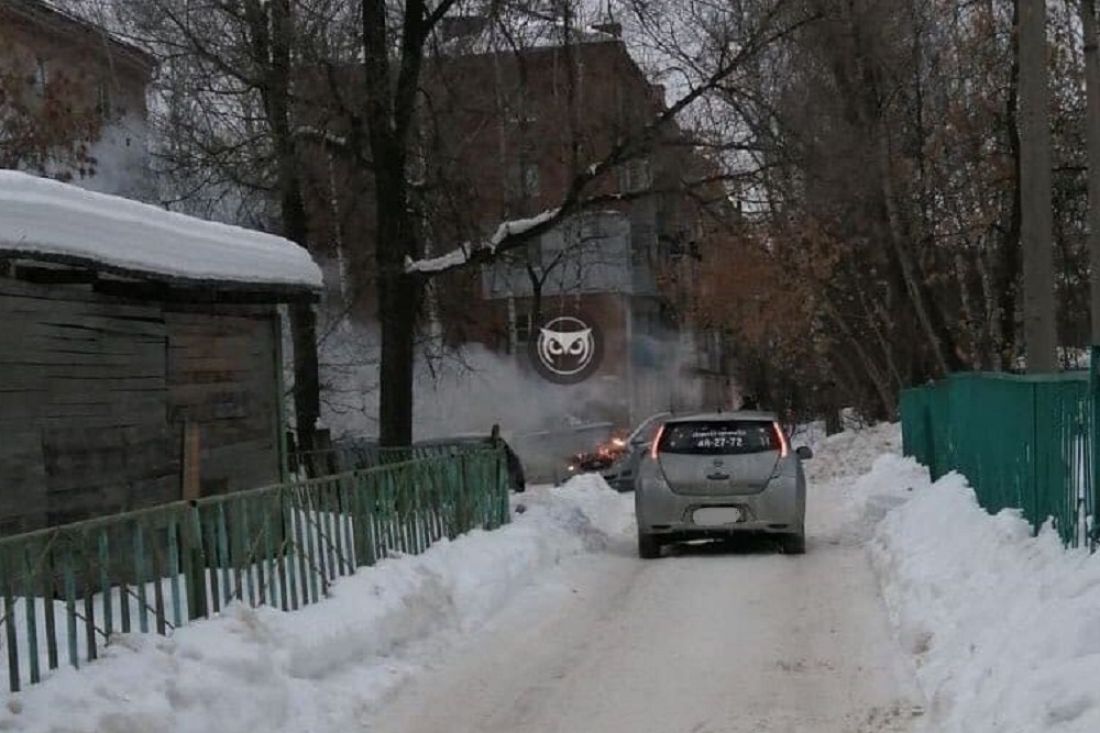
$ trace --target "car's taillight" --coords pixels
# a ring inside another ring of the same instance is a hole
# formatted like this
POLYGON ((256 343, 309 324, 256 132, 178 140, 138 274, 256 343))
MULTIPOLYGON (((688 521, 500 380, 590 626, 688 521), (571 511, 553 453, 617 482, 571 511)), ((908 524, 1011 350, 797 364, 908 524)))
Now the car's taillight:
POLYGON ((788 457, 790 450, 789 443, 784 431, 778 422, 773 422, 773 427, 780 446, 780 452, 782 458, 788 457))
POLYGON ((658 457, 658 447, 665 430, 665 425, 661 425, 656 433, 651 445, 650 452, 651 458, 656 461, 658 457))

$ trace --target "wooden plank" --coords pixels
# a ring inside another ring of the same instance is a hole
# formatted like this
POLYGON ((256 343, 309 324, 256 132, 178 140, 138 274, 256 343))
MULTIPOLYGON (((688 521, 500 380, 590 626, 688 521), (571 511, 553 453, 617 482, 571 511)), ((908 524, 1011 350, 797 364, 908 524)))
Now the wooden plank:
POLYGON ((74 559, 71 551, 67 547, 62 554, 61 561, 65 598, 67 639, 69 662, 74 668, 79 668, 78 640, 77 635, 76 586, 74 559))
POLYGON ((16 631, 16 609, 14 597, 14 563, 8 552, 3 552, 0 556, 0 582, 3 588, 4 612, 6 618, 5 627, 9 676, 9 687, 12 692, 17 692, 21 689, 20 676, 19 656, 16 631))
POLYGON ((47 267, 28 265, 18 265, 14 267, 13 277, 23 281, 39 284, 92 284, 98 279, 98 274, 93 270, 82 267, 47 267))
MULTIPOLYGON (((22 558, 23 591, 25 602, 25 618, 29 666, 30 682, 34 684, 40 681, 39 646, 37 628, 38 620, 36 604, 37 592, 34 569, 36 558, 33 553, 43 547, 37 543, 28 543, 23 549, 22 558)), ((48 604, 53 602, 51 598, 45 598, 44 603, 48 604)))
POLYGON ((165 573, 165 558, 161 547, 157 542, 158 533, 151 531, 150 536, 151 540, 150 555, 152 562, 152 570, 151 579, 153 583, 154 595, 154 614, 157 633, 163 636, 167 635, 167 627, 166 610, 163 585, 163 581, 165 573))
POLYGON ((102 528, 98 534, 97 542, 100 570, 100 587, 102 598, 104 630, 109 644, 113 630, 113 597, 110 569, 109 532, 107 528, 102 528))
POLYGON ((207 561, 209 584, 210 612, 217 614, 221 609, 221 599, 220 595, 217 570, 218 566, 217 538, 216 523, 213 518, 214 514, 213 508, 207 508, 203 523, 202 532, 205 554, 207 561))
POLYGON ((55 609, 55 575, 54 551, 50 549, 46 551, 41 578, 41 589, 44 601, 45 624, 48 668, 53 671, 59 667, 59 661, 55 609))
POLYGON ((240 526, 243 542, 241 561, 241 568, 245 578, 249 603, 252 608, 257 605, 255 570, 259 570, 262 584, 262 566, 255 554, 255 549, 258 545, 258 537, 254 537, 252 533, 252 517, 253 505, 252 501, 246 498, 242 498, 235 504, 238 511, 237 522, 240 526))
MULTIPOLYGON (((131 484, 154 483, 174 473, 178 481, 178 466, 170 430, 164 425, 143 428, 108 428, 92 431, 76 428, 43 430, 43 458, 47 474, 46 484, 51 495, 72 491, 87 491, 99 487, 108 489, 114 500, 100 494, 96 499, 122 505, 131 503, 128 488, 131 484)), ((178 498, 178 487, 176 483, 174 492, 166 498, 178 498)))
POLYGON ((139 630, 143 633, 148 633, 149 629, 147 613, 147 602, 146 581, 148 577, 146 566, 146 547, 144 527, 140 521, 134 521, 132 525, 133 543, 133 557, 134 583, 138 599, 138 614, 139 630))
MULTIPOLYGON (((103 335, 108 334, 163 340, 167 338, 167 330, 157 311, 151 310, 142 313, 126 314, 107 308, 62 301, 47 301, 48 306, 41 310, 13 307, 0 296, 0 314, 21 324, 20 328, 26 328, 34 332, 57 335, 66 333, 78 337, 80 331, 103 335)), ((10 333, 18 333, 14 327, 10 333)))
MULTIPOLYGON (((120 368, 102 364, 94 365, 75 364, 61 365, 48 365, 40 367, 41 374, 48 379, 85 379, 92 380, 125 378, 126 379, 149 379, 154 378, 165 379, 165 368, 164 364, 149 362, 140 364, 129 364, 124 368, 120 368)), ((0 372, 1 378, 4 372, 0 372)))
POLYGON ((240 354, 252 354, 258 351, 257 346, 264 344, 256 332, 245 332, 219 336, 213 336, 197 329, 194 331, 181 334, 171 333, 168 343, 170 349, 179 352, 179 357, 185 359, 199 359, 218 358, 240 354))
POLYGON ((28 313, 86 313, 99 314, 111 317, 125 317, 146 320, 162 320, 163 314, 160 303, 139 302, 97 293, 87 287, 73 287, 23 283, 7 278, 0 277, 0 311, 28 313))
POLYGON ((126 579, 127 576, 124 569, 120 575, 119 588, 121 633, 130 633, 131 629, 131 621, 130 586, 126 579))
POLYGON ((200 498, 202 460, 200 439, 201 433, 201 426, 195 422, 186 422, 183 429, 182 490, 182 499, 191 500, 200 498))
POLYGON ((219 503, 216 508, 216 519, 218 558, 218 564, 221 569, 223 597, 226 606, 233 600, 233 585, 231 577, 232 569, 232 561, 229 551, 228 527, 225 503, 219 503))
POLYGON ((168 554, 168 569, 173 616, 173 625, 178 629, 182 624, 181 591, 179 577, 181 571, 180 558, 180 543, 179 522, 177 516, 172 516, 169 521, 167 532, 168 554))
POLYGON ((144 321, 122 318, 105 318, 77 323, 51 317, 46 314, 8 314, 0 308, 0 314, 13 320, 0 333, 0 343, 11 345, 32 339, 41 342, 44 347, 67 346, 71 348, 87 347, 102 342, 113 345, 125 343, 141 345, 166 344, 167 336, 163 329, 144 321))
POLYGON ((220 315, 239 319, 249 318, 260 319, 269 317, 276 312, 275 307, 269 304, 198 303, 176 302, 164 304, 165 317, 177 321, 185 321, 189 318, 198 315, 206 317, 213 315, 220 315))
POLYGON ((44 349, 41 344, 30 343, 24 348, 3 348, 0 352, 0 367, 4 368, 21 366, 58 368, 63 367, 111 367, 115 376, 146 376, 154 369, 159 369, 163 373, 166 368, 167 360, 164 351, 155 347, 135 349, 130 353, 111 353, 107 351, 88 349, 44 349))
POLYGON ((248 419, 251 413, 250 409, 256 402, 249 393, 244 391, 211 393, 201 401, 181 401, 177 398, 173 387, 167 410, 168 420, 172 422, 208 422, 233 419, 248 419))
POLYGON ((187 595, 188 619, 193 620, 209 615, 209 606, 207 602, 205 578, 206 561, 204 551, 201 514, 197 506, 192 504, 187 514, 185 527, 181 535, 185 585, 187 595))
POLYGON ((163 357, 165 341, 161 339, 146 339, 136 338, 131 334, 108 334, 96 331, 79 331, 74 333, 41 335, 20 333, 20 329, 5 329, 0 338, 0 352, 7 352, 8 358, 22 354, 67 354, 109 356, 135 356, 154 352, 158 349, 163 357), (10 353, 18 349, 18 353, 10 353))
POLYGON ((28 431, 26 423, 4 435, 4 439, 0 443, 0 474, 3 478, 0 494, 0 523, 11 528, 10 533, 35 529, 45 525, 48 502, 46 487, 46 474, 43 457, 41 435, 36 431, 28 431))
POLYGON ((49 398, 49 393, 6 393, 0 396, 0 414, 4 415, 5 422, 27 423, 33 420, 56 420, 60 418, 72 418, 76 420, 98 421, 102 424, 132 425, 150 421, 150 416, 141 410, 158 410, 160 421, 164 421, 166 412, 161 399, 129 400, 122 404, 115 404, 105 398, 101 401, 76 404, 53 404, 49 398))
MULTIPOLYGON (((83 607, 86 650, 86 659, 93 662, 98 656, 97 652, 94 604, 93 566, 91 553, 84 550, 82 554, 82 577, 83 607)), ((86 545, 87 539, 85 535, 82 544, 86 545)))

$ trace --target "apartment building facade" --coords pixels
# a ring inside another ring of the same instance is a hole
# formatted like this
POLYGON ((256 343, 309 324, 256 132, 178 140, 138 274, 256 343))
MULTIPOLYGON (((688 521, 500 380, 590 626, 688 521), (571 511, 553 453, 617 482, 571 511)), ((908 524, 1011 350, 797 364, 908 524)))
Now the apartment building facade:
POLYGON ((0 0, 0 103, 9 111, 0 135, 0 158, 6 166, 65 180, 86 189, 134 198, 149 198, 148 131, 146 92, 156 64, 150 55, 93 24, 69 14, 42 0, 0 0))

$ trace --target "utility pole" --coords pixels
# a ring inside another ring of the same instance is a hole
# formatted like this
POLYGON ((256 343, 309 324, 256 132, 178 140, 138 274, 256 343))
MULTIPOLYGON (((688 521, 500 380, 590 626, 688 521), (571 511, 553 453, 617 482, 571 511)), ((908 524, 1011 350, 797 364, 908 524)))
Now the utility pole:
POLYGON ((1049 96, 1046 51, 1046 0, 1017 0, 1019 7, 1019 38, 1021 159, 1020 163, 1022 208, 1021 231, 1024 304, 1024 329, 1027 369, 1030 373, 1055 372, 1057 367, 1052 235, 1051 152, 1049 113, 1049 96))
POLYGON ((1088 235, 1087 242, 1090 255, 1090 294, 1091 344, 1100 345, 1100 50, 1098 46, 1095 0, 1080 0, 1080 10, 1084 42, 1084 66, 1086 86, 1086 112, 1085 121, 1087 146, 1088 194, 1088 235))

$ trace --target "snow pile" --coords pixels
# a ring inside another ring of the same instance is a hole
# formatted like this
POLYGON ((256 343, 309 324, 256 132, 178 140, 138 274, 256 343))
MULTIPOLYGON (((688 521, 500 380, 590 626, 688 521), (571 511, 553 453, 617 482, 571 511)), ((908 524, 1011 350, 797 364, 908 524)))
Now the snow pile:
POLYGON ((41 260, 55 260, 113 270, 122 274, 208 284, 257 284, 319 289, 322 283, 321 271, 305 249, 283 238, 243 228, 202 220, 123 198, 85 190, 78 187, 9 170, 0 170, 0 252, 41 260))
POLYGON ((631 498, 614 492, 597 476, 580 476, 559 489, 534 489, 516 500, 525 506, 513 523, 493 532, 475 531, 452 542, 442 541, 420 556, 388 559, 336 583, 330 599, 293 613, 234 606, 219 617, 177 630, 172 638, 136 634, 116 637, 100 660, 79 671, 63 668, 43 683, 12 696, 0 713, 0 729, 87 731, 262 731, 356 730, 362 716, 404 680, 487 621, 521 589, 539 581, 541 572, 564 558, 603 547, 613 534, 633 531, 631 498))
POLYGON ((930 485, 926 473, 919 483, 900 458, 884 456, 860 487, 864 495, 896 494, 902 484, 912 484, 911 500, 891 511, 879 525, 870 548, 890 614, 903 646, 915 657, 918 680, 930 705, 926 717, 927 729, 939 733, 1078 731, 1100 731, 1100 600, 1100 556, 1063 548, 1056 533, 1047 528, 1035 537, 1016 511, 1006 510, 993 517, 981 508, 964 478, 953 473, 930 485))
POLYGON ((818 457, 806 464, 811 502, 819 500, 815 515, 829 514, 829 536, 810 537, 819 541, 866 543, 898 641, 914 662, 916 677, 928 704, 918 729, 932 733, 1038 733, 1046 731, 1091 733, 1100 730, 1100 691, 1094 681, 1100 677, 1100 556, 1063 548, 1057 534, 1047 527, 1036 538, 1015 509, 991 515, 979 506, 964 477, 953 473, 931 484, 926 468, 900 455, 900 432, 894 424, 834 435, 816 442, 818 457))
MULTIPOLYGON (((859 477, 871 471, 875 461, 884 455, 898 456, 901 451, 901 432, 896 424, 885 423, 859 430, 847 431, 823 438, 815 430, 808 431, 816 455, 814 459, 804 464, 807 476, 811 483, 822 483, 848 477, 859 477)), ((805 441, 796 436, 793 444, 798 445, 805 441)))

